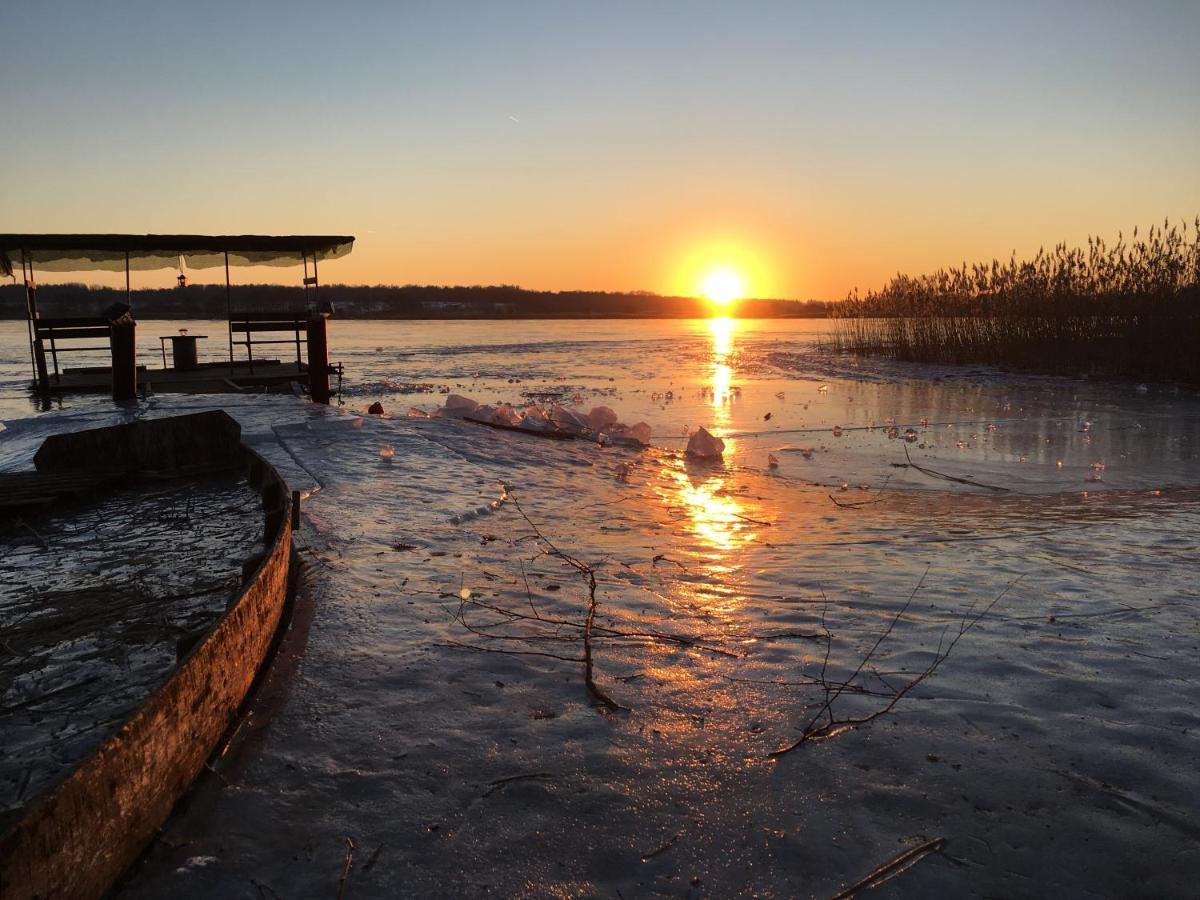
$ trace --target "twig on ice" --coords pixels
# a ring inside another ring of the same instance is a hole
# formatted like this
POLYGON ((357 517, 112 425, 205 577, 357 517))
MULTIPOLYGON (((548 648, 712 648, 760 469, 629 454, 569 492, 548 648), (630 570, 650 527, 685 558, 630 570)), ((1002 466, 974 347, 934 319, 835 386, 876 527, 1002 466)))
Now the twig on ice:
POLYGON ((929 855, 942 849, 946 843, 945 838, 938 837, 905 851, 878 867, 862 879, 833 895, 832 900, 848 900, 864 890, 872 889, 901 874, 929 855))
POLYGON ((346 836, 345 841, 346 849, 345 854, 344 865, 338 887, 338 900, 343 900, 353 864, 353 860, 355 847, 355 843, 352 837, 346 836))
POLYGON ((917 593, 923 585, 929 570, 928 566, 914 589, 849 677, 835 687, 826 679, 829 646, 820 678, 826 693, 825 702, 805 726, 799 739, 787 746, 770 752, 769 758, 778 758, 795 750, 812 740, 832 737, 870 722, 890 712, 900 700, 933 674, 949 656, 959 641, 980 622, 1020 579, 1016 579, 978 613, 974 612, 974 604, 962 615, 956 635, 946 644, 944 633, 929 665, 906 684, 895 690, 885 705, 864 716, 840 719, 835 716, 834 704, 852 685, 910 607, 917 593))
MULTIPOLYGON (((987 484, 965 478, 954 476, 921 466, 912 462, 907 446, 904 449, 908 466, 921 473, 934 478, 986 489, 998 492, 1011 492, 1009 488, 987 484)), ((893 464, 899 466, 903 467, 903 464, 893 464)))

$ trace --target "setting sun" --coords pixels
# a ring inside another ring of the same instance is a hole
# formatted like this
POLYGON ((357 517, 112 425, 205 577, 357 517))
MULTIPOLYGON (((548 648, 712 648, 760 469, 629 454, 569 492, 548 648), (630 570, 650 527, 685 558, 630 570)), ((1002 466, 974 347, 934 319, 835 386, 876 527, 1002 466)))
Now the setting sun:
POLYGON ((737 273, 729 269, 718 269, 706 275, 701 286, 701 291, 705 297, 718 306, 726 306, 743 296, 743 282, 737 273))

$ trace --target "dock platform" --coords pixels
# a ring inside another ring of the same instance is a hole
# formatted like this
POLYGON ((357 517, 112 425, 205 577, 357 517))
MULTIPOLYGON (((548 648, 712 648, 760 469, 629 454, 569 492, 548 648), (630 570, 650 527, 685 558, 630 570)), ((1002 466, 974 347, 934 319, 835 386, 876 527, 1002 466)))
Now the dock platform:
MULTIPOLYGON (((202 363, 191 369, 137 367, 137 382, 139 390, 148 390, 159 393, 252 393, 284 389, 293 382, 307 383, 308 365, 303 363, 256 359, 252 365, 246 361, 209 363, 202 363)), ((57 378, 50 378, 46 389, 52 394, 80 393, 108 393, 112 386, 112 373, 109 367, 66 368, 57 378)))

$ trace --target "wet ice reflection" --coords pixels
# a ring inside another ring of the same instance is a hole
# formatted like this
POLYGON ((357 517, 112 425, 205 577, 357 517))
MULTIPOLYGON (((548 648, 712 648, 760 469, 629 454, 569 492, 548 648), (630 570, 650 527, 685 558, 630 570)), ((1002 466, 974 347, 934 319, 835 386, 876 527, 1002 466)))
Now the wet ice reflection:
POLYGON ((661 495, 667 506, 681 509, 686 513, 688 527, 709 551, 708 558, 714 564, 724 563, 727 554, 744 546, 755 538, 755 529, 742 498, 733 492, 729 472, 723 465, 693 462, 680 457, 664 458, 661 495))
POLYGON ((731 358, 734 347, 734 337, 737 327, 736 320, 723 317, 709 320, 709 326, 712 336, 712 352, 713 362, 711 394, 714 417, 714 424, 718 429, 729 422, 729 404, 732 398, 732 369, 731 358))

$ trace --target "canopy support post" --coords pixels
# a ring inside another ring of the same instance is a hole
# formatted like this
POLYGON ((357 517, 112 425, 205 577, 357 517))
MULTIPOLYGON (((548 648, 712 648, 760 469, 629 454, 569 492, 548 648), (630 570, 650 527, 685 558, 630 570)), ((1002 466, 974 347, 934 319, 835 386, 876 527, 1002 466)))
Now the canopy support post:
POLYGON ((231 376, 234 362, 233 347, 232 320, 231 301, 231 290, 229 257, 227 249, 224 253, 225 281, 225 289, 227 313, 228 339, 228 344, 230 371, 231 376))
POLYGON ((22 248, 22 264, 26 293, 28 326, 34 362, 35 382, 38 389, 44 392, 49 391, 49 379, 44 350, 40 341, 37 337, 36 322, 39 317, 36 294, 37 289, 34 279, 33 260, 28 258, 26 251, 22 248))
POLYGON ((21 256, 22 280, 26 293, 27 326, 32 373, 36 381, 37 375, 36 360, 34 346, 33 313, 29 295, 29 287, 25 251, 22 247, 21 256))

